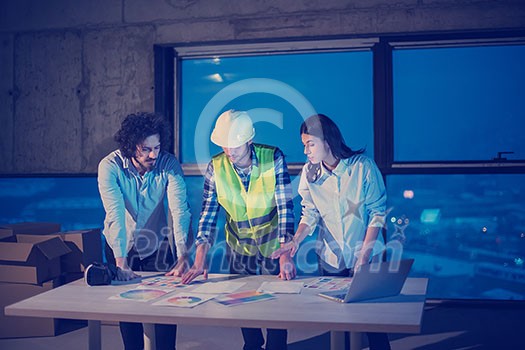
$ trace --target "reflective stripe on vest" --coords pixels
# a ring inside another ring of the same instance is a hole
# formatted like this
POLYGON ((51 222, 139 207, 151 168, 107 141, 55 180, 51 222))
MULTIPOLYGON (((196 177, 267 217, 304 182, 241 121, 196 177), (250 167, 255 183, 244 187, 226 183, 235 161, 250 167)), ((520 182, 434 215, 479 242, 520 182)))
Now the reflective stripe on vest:
POLYGON ((275 148, 267 146, 254 144, 254 148, 258 161, 258 166, 253 166, 251 171, 248 191, 246 191, 239 176, 227 156, 223 153, 212 158, 214 168, 215 184, 218 202, 226 210, 226 220, 225 231, 226 241, 233 250, 242 255, 255 256, 259 250, 263 256, 268 257, 273 251, 279 247, 278 234, 278 218, 275 200, 275 179, 274 156, 275 148))

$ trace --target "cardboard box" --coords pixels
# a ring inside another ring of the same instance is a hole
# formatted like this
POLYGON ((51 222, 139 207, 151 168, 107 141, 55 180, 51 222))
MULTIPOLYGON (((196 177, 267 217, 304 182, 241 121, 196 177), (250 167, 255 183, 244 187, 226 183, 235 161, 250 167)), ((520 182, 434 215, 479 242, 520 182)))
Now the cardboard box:
POLYGON ((0 283, 0 304, 1 308, 0 317, 0 338, 32 337, 43 336, 53 336, 57 334, 58 327, 59 323, 57 319, 29 317, 9 316, 5 316, 4 308, 9 305, 49 290, 59 285, 59 280, 52 280, 40 285, 9 283, 0 283))
POLYGON ((71 251, 71 253, 62 256, 62 271, 66 273, 74 273, 83 272, 88 265, 94 262, 103 262, 103 255, 101 231, 98 229, 91 229, 63 232, 59 232, 58 234, 66 244, 71 251))
POLYGON ((0 242, 0 282, 26 283, 39 284, 52 279, 59 277, 61 273, 60 257, 65 254, 71 251, 60 237, 52 236, 29 235, 21 234, 16 236, 16 242, 0 242))
POLYGON ((16 241, 16 235, 21 234, 43 235, 53 233, 59 232, 61 230, 61 226, 59 223, 37 222, 22 222, 24 223, 8 224, 0 224, 0 241, 16 241))

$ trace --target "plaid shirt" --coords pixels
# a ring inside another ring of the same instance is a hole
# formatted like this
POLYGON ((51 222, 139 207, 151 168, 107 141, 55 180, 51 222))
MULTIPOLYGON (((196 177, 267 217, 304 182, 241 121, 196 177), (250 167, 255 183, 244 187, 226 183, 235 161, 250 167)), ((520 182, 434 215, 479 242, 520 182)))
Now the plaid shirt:
MULTIPOLYGON (((292 235, 294 231, 294 219, 292 193, 290 178, 282 151, 277 148, 274 154, 274 166, 276 176, 275 199, 278 215, 278 236, 280 240, 292 235)), ((216 231, 217 216, 220 206, 217 199, 217 194, 215 184, 213 161, 209 162, 205 176, 205 178, 201 213, 196 241, 196 246, 204 243, 213 244, 213 235, 210 234, 216 231)), ((248 189, 250 178, 250 173, 245 174, 234 166, 235 170, 239 175, 246 190, 248 189)), ((258 160, 252 143, 251 148, 252 167, 258 165, 258 160)))

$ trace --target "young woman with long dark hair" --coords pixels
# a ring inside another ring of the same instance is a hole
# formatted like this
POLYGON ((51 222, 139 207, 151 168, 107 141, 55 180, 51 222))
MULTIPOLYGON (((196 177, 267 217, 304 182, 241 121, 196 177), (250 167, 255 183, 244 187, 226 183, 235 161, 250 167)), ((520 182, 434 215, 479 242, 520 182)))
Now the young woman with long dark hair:
MULTIPOLYGON (((380 233, 385 223, 386 193, 382 175, 373 160, 363 155, 364 149, 354 150, 347 146, 337 125, 329 118, 321 113, 310 117, 303 122, 300 128, 301 138, 308 161, 303 167, 299 187, 299 193, 302 198, 302 213, 300 223, 292 240, 273 254, 274 259, 284 252, 290 252, 291 257, 297 252, 299 245, 306 236, 314 232, 315 228, 319 227, 317 250, 320 274, 326 276, 351 276, 355 267, 380 258, 384 247, 380 233)), ((387 335, 383 333, 368 333, 370 349, 390 349, 387 335)))

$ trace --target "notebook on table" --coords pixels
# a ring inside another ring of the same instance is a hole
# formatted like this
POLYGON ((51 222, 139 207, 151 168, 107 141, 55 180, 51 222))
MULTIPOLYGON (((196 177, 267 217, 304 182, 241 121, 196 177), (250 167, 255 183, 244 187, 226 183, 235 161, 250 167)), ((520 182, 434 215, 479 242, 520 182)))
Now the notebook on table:
POLYGON ((405 282, 414 261, 414 259, 408 259, 404 260, 375 263, 360 266, 354 273, 352 280, 348 288, 340 290, 323 292, 318 295, 328 299, 339 302, 344 303, 394 296, 399 294, 405 282))

